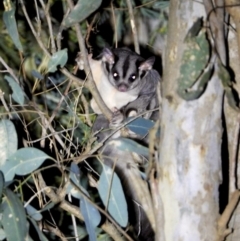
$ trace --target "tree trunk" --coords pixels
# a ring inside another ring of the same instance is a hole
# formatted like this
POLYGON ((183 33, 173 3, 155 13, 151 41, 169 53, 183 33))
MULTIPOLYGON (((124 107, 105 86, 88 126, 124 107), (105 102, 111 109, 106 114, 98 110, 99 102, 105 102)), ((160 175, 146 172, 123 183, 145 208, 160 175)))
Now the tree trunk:
POLYGON ((170 2, 170 10, 168 34, 163 81, 163 93, 162 106, 160 152, 159 165, 159 192, 163 205, 164 227, 164 241, 183 240, 196 241, 200 240, 209 241, 217 240, 217 220, 219 216, 219 194, 218 190, 221 182, 221 148, 222 126, 222 109, 223 89, 217 74, 218 67, 216 62, 214 73, 205 91, 197 100, 187 101, 179 97, 176 91, 177 87, 177 80, 180 74, 181 59, 184 48, 184 38, 196 19, 206 15, 205 10, 202 3, 191 1, 182 1, 174 0, 170 2))

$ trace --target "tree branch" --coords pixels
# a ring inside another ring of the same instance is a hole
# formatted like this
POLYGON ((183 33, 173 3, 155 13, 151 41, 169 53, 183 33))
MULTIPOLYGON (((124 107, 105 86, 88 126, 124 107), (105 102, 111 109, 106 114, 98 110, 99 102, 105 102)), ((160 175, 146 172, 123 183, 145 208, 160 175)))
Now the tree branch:
POLYGON ((219 219, 218 224, 218 236, 217 241, 220 241, 224 240, 227 235, 231 233, 231 229, 228 229, 226 228, 229 221, 233 212, 234 211, 239 200, 240 194, 240 193, 238 190, 233 193, 231 198, 228 204, 223 213, 219 219))
MULTIPOLYGON (((47 186, 40 172, 38 175, 39 181, 39 185, 42 190, 44 190, 45 194, 49 197, 52 202, 56 204, 59 204, 59 207, 73 215, 82 221, 84 221, 84 219, 78 207, 75 206, 70 204, 69 202, 65 201, 65 189, 60 190, 60 188, 58 193, 55 193, 52 188, 47 186)), ((101 228, 113 238, 113 240, 120 241, 124 241, 125 239, 121 236, 119 232, 111 223, 107 222, 105 222, 105 223, 101 225, 101 228)), ((129 236, 129 240, 133 240, 130 238, 129 236)))
MULTIPOLYGON (((79 24, 74 24, 77 35, 80 50, 83 57, 84 63, 84 68, 86 73, 88 77, 88 81, 87 79, 86 84, 87 87, 90 91, 93 97, 98 104, 99 107, 102 112, 106 117, 109 120, 111 120, 112 116, 112 112, 108 109, 97 89, 96 85, 93 79, 93 77, 89 63, 87 55, 88 55, 85 46, 85 44, 79 24)), ((70 9, 73 9, 73 5, 74 6, 71 0, 67 0, 70 9)))
POLYGON ((132 30, 134 43, 135 51, 136 53, 140 54, 140 51, 138 37, 136 27, 136 25, 134 17, 132 5, 132 1, 131 0, 127 0, 128 9, 130 17, 130 21, 132 30))

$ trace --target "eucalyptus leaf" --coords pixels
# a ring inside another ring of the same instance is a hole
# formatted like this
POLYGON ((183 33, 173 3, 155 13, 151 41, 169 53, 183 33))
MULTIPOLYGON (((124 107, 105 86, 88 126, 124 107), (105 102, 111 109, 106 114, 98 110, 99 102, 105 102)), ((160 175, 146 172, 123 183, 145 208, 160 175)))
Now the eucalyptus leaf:
POLYGON ((11 38, 17 49, 21 52, 23 52, 23 48, 19 38, 18 30, 15 17, 15 8, 12 2, 12 1, 8 0, 10 1, 5 1, 6 6, 7 5, 3 14, 3 20, 9 34, 11 38))
POLYGON ((101 220, 101 216, 99 212, 86 198, 82 196, 84 198, 81 198, 80 203, 80 209, 83 215, 84 216, 84 220, 86 223, 86 219, 90 219, 91 225, 93 225, 93 227, 97 227, 99 224, 101 220), (86 213, 86 215, 83 214, 84 213, 86 213))
POLYGON ((19 85, 12 77, 5 75, 4 77, 5 81, 6 79, 13 92, 12 95, 13 100, 15 101, 22 106, 24 105, 24 99, 26 96, 25 92, 22 89, 19 85))
POLYGON ((220 79, 223 87, 225 91, 226 97, 227 97, 228 103, 234 110, 239 111, 238 102, 240 101, 235 97, 238 95, 234 95, 234 89, 231 81, 231 77, 229 71, 225 67, 219 60, 218 65, 219 69, 218 70, 218 76, 220 79))
POLYGON ((43 80, 44 79, 43 75, 41 75, 38 71, 34 70, 31 71, 32 76, 38 79, 43 80))
POLYGON ((70 173, 69 177, 72 182, 80 189, 81 189, 80 180, 80 172, 79 168, 75 163, 71 163, 70 169, 70 173))
MULTIPOLYGON (((81 179, 80 170, 78 166, 77 164, 76 166, 76 164, 72 162, 70 168, 70 173, 69 177, 72 182, 86 195, 89 196, 89 195, 86 188, 81 184, 81 179)), ((72 194, 72 191, 75 192, 73 189, 71 192, 72 194)), ((79 191, 78 191, 79 193, 81 192, 79 191)), ((80 194, 79 198, 81 196, 80 194)))
POLYGON ((101 216, 99 212, 89 201, 85 196, 80 193, 83 192, 89 198, 89 194, 86 189, 81 186, 80 181, 80 170, 78 166, 74 163, 71 163, 70 170, 70 174, 69 176, 70 180, 78 187, 75 187, 71 182, 68 186, 67 189, 67 193, 71 192, 71 195, 80 200, 79 204, 80 206, 80 210, 84 218, 85 225, 89 236, 90 241, 97 241, 95 231, 96 226, 100 223, 101 219, 101 216))
POLYGON ((50 157, 42 151, 36 148, 32 147, 28 147, 26 148, 22 148, 18 150, 11 156, 9 158, 8 162, 13 163, 14 163, 14 166, 15 174, 20 175, 26 175, 34 171, 40 167, 47 158, 51 159, 51 157, 50 157))
POLYGON ((88 187, 88 179, 86 175, 84 174, 78 166, 78 165, 72 162, 70 168, 70 178, 86 195, 87 193, 87 191, 86 191, 88 187))
POLYGON ((5 163, 6 159, 17 151, 18 140, 16 130, 14 125, 11 121, 6 119, 2 119, 0 122, 0 134, 1 138, 0 145, 0 167, 5 163))
POLYGON ((148 134, 150 129, 154 126, 154 122, 148 119, 142 118, 138 118, 132 121, 128 124, 125 126, 131 131, 137 134, 142 137, 144 137, 148 134))
POLYGON ((190 90, 178 88, 177 91, 177 92, 183 99, 187 100, 187 101, 196 99, 200 97, 205 90, 208 82, 211 76, 212 72, 212 68, 209 68, 208 70, 204 72, 202 76, 200 78, 197 84, 197 88, 195 89, 188 89, 190 90))
POLYGON ((78 0, 77 4, 75 5, 73 9, 67 17, 64 22, 64 26, 69 27, 76 23, 78 23, 84 20, 85 19, 92 13, 96 10, 98 9, 101 4, 102 0, 78 0))
POLYGON ((97 241, 95 231, 96 226, 100 223, 101 219, 100 213, 99 212, 86 198, 82 196, 82 197, 80 200, 80 210, 84 218, 84 220, 87 232, 88 232, 89 238, 90 241, 97 241))
POLYGON ((49 203, 40 210, 38 211, 41 212, 42 214, 42 212, 51 210, 55 205, 55 203, 51 202, 49 203))
POLYGON ((169 5, 170 1, 155 1, 153 4, 153 9, 162 10, 160 11, 164 10, 164 9, 169 7, 169 5))
POLYGON ((1 171, 3 172, 4 176, 5 182, 9 182, 12 181, 15 175, 15 164, 14 162, 6 161, 1 167, 1 171))
POLYGON ((107 209, 110 214, 122 227, 126 227, 126 226, 128 222, 128 212, 126 200, 120 180, 116 173, 109 167, 103 164, 103 167, 102 172, 100 176, 98 187, 98 191, 102 201, 107 208, 107 209))
POLYGON ((232 85, 231 81, 231 77, 227 69, 219 62, 218 63, 219 68, 218 73, 218 75, 222 82, 222 84, 224 88, 228 87, 232 85))
POLYGON ((205 30, 200 30, 202 26, 201 25, 201 18, 195 22, 186 37, 184 41, 185 45, 181 62, 180 71, 180 75, 178 79, 178 88, 177 92, 183 99, 188 100, 192 100, 197 98, 201 96, 204 91, 208 81, 208 75, 210 70, 211 69, 207 67, 209 63, 210 55, 210 45, 205 30), (201 83, 198 85, 195 83, 197 82, 201 83), (197 85, 197 89, 193 88, 197 85), (207 69, 207 71, 204 70, 207 69))
POLYGON ((159 11, 154 10, 147 8, 141 7, 140 10, 143 16, 148 18, 153 19, 155 18, 156 19, 158 18, 160 14, 159 11))
POLYGON ((42 220, 42 217, 41 213, 32 206, 29 204, 25 207, 27 213, 30 217, 36 221, 38 221, 42 220))
POLYGON ((66 194, 69 194, 70 192, 71 196, 73 196, 75 198, 80 200, 82 196, 80 192, 73 184, 69 183, 66 189, 66 194))
POLYGON ((114 148, 118 148, 119 150, 126 151, 134 152, 138 154, 143 156, 148 157, 149 153, 149 149, 143 146, 132 140, 127 138, 120 137, 112 140, 107 143, 108 146, 114 146, 114 148))
POLYGON ((84 220, 86 225, 87 231, 92 230, 92 226, 94 228, 100 223, 101 219, 101 217, 99 211, 89 202, 87 198, 82 195, 81 192, 83 192, 87 197, 91 197, 90 196, 87 190, 81 185, 80 178, 80 171, 79 166, 72 162, 70 168, 70 176, 69 174, 70 179, 80 190, 77 189, 74 185, 70 183, 70 184, 67 188, 67 192, 69 192, 70 190, 71 195, 78 199, 80 199, 80 209, 84 217, 84 220))
POLYGON ((233 92, 235 90, 233 89, 229 87, 230 88, 226 88, 225 91, 226 96, 228 101, 228 103, 230 106, 231 107, 236 111, 240 111, 239 110, 238 102, 233 92))
POLYGON ((79 178, 80 176, 80 170, 77 164, 76 164, 72 162, 70 166, 70 173, 71 171, 73 175, 74 174, 78 176, 79 178))
POLYGON ((68 55, 66 47, 65 49, 59 51, 53 54, 50 59, 48 63, 48 72, 52 72, 52 73, 56 71, 57 71, 57 67, 60 66, 60 67, 64 67, 67 62, 68 58, 68 55))
POLYGON ((26 214, 22 204, 16 194, 14 194, 11 190, 7 188, 4 193, 5 193, 6 198, 4 202, 1 206, 2 212, 2 224, 8 241, 24 240, 27 235, 27 223, 26 214))
POLYGON ((185 41, 189 40, 189 38, 191 42, 191 38, 192 38, 196 37, 199 33, 203 25, 203 18, 201 18, 203 17, 199 18, 194 22, 192 26, 189 30, 185 39, 185 41))
POLYGON ((0 228, 0 240, 4 240, 6 237, 5 231, 4 230, 0 228))

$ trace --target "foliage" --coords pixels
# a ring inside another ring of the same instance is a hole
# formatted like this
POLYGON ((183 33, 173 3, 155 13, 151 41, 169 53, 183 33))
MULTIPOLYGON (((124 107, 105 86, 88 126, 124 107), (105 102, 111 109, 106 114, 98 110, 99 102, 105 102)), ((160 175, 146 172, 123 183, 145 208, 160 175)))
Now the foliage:
MULTIPOLYGON (((100 157, 93 155, 97 148, 97 144, 90 130, 95 117, 90 108, 89 103, 91 95, 88 88, 84 87, 84 73, 76 71, 75 60, 79 48, 76 24, 81 27, 88 49, 96 55, 103 45, 114 45, 114 33, 118 33, 117 37, 118 43, 124 43, 124 36, 130 35, 130 29, 129 18, 125 1, 114 1, 112 6, 109 1, 95 1, 83 0, 75 1, 75 8, 70 12, 71 1, 20 1, 18 8, 15 1, 3 1, 5 9, 0 14, 4 21, 0 23, 3 34, 0 44, 0 67, 7 72, 0 75, 0 97, 2 104, 0 108, 1 119, 0 124, 1 141, 0 146, 0 213, 0 240, 75 240, 75 235, 81 240, 86 240, 87 233, 90 240, 107 240, 114 239, 118 229, 128 227, 128 214, 127 205, 121 182, 114 170, 103 163, 100 157), (118 19, 118 26, 112 25, 113 18, 118 19), (70 73, 78 77, 78 81, 71 79, 70 73), (113 229, 106 220, 111 220, 115 225, 113 229), (104 30, 109 27, 109 34, 104 30)), ((138 2, 139 6, 133 1, 136 17, 150 19, 160 19, 158 27, 150 32, 152 45, 161 28, 166 32, 166 18, 162 6, 166 8, 167 2, 160 1, 148 2, 143 0, 138 2)), ((139 135, 145 136, 153 126, 152 122, 140 118, 128 124, 129 129, 139 135)), ((126 138, 121 138, 120 150, 128 150, 147 156, 148 148, 126 138)), ((126 235, 125 230, 121 229, 122 234, 126 235)))

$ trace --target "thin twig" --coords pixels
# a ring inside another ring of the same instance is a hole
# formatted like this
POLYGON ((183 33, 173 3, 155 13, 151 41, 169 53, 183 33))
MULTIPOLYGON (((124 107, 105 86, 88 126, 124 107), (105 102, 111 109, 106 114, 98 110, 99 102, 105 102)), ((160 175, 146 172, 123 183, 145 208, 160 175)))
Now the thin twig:
MULTIPOLYGON (((79 26, 76 24, 78 26, 76 30, 79 42, 80 48, 84 58, 84 62, 86 71, 89 75, 88 81, 86 82, 86 86, 90 91, 94 98, 98 104, 101 110, 109 120, 111 119, 112 115, 111 111, 109 110, 103 100, 98 91, 92 76, 91 70, 88 62, 87 55, 84 43, 84 40, 79 26)), ((20 0, 23 12, 31 29, 31 30, 39 45, 46 55, 46 56, 51 57, 50 53, 48 51, 41 40, 38 36, 32 24, 23 2, 23 0, 20 0)), ((62 68, 59 70, 69 78, 76 82, 77 84, 81 84, 83 81, 70 73, 66 68, 62 68)), ((69 0, 68 1, 69 3, 73 5, 71 1, 69 0)))
MULTIPOLYGON (((59 204, 59 207, 73 215, 82 221, 84 221, 84 219, 80 211, 79 207, 72 205, 69 202, 65 201, 65 194, 66 190, 64 188, 58 191, 60 192, 56 193, 55 193, 52 188, 47 186, 40 172, 38 175, 40 188, 45 190, 45 194, 49 197, 52 202, 56 204, 59 204)), ((110 223, 109 222, 105 222, 105 223, 101 225, 101 228, 113 238, 114 240, 119 241, 123 241, 124 239, 120 234, 118 230, 110 223)))
POLYGON ((122 233, 127 240, 132 241, 133 241, 131 237, 125 232, 122 229, 117 223, 107 212, 107 211, 104 210, 93 202, 92 201, 77 185, 76 187, 76 184, 70 180, 71 184, 80 192, 82 196, 88 200, 94 207, 107 217, 107 219, 109 219, 120 233, 122 233))
POLYGON ((115 49, 116 48, 118 47, 118 33, 116 21, 115 10, 114 11, 113 1, 111 1, 111 10, 113 19, 114 31, 115 29, 114 34, 115 49))
POLYGON ((55 53, 56 51, 56 47, 55 40, 53 35, 53 31, 51 19, 49 12, 50 5, 51 1, 48 1, 47 7, 45 4, 43 1, 44 0, 39 0, 41 4, 45 14, 47 21, 49 33, 50 38, 51 42, 51 53, 55 53))
POLYGON ((91 127, 92 127, 92 122, 90 118, 89 117, 89 108, 88 103, 84 95, 82 93, 81 98, 81 100, 83 104, 84 108, 84 111, 86 119, 87 124, 91 127))
POLYGON ((51 56, 50 54, 41 40, 37 34, 37 31, 36 33, 35 29, 32 24, 26 9, 24 4, 23 1, 24 0, 20 0, 20 3, 24 14, 31 30, 35 38, 38 43, 38 44, 44 52, 46 56, 50 57, 51 56))
MULTIPOLYGON (((72 158, 73 161, 77 164, 78 164, 88 158, 101 148, 105 143, 111 137, 116 133, 122 129, 124 127, 136 119, 149 112, 152 112, 157 110, 160 108, 155 108, 157 109, 149 110, 148 110, 134 117, 126 122, 122 123, 120 126, 115 129, 113 129, 111 133, 107 136, 99 143, 97 144, 92 148, 89 150, 87 147, 86 150, 80 155, 82 156, 72 158)), ((91 144, 96 140, 93 140, 89 142, 91 147, 91 144)), ((101 131, 100 129, 99 131, 101 131)))
POLYGON ((87 47, 88 47, 90 53, 92 53, 92 47, 89 42, 90 34, 94 28, 93 26, 96 20, 97 14, 95 14, 90 24, 88 24, 88 26, 86 36, 85 38, 87 47))
MULTIPOLYGON (((76 218, 72 213, 71 215, 72 221, 74 233, 75 235, 75 240, 78 241, 79 241, 78 234, 77 226, 76 222, 76 218)), ((72 197, 70 193, 69 192, 68 197, 69 201, 72 202, 72 197)))
POLYGON ((209 18, 209 20, 211 31, 215 44, 216 49, 219 57, 224 66, 225 65, 226 65, 227 58, 226 57, 226 48, 225 44, 224 27, 224 8, 220 6, 224 2, 221 0, 216 0, 216 4, 218 4, 218 7, 215 11, 212 1, 207 0, 203 0, 203 3, 206 10, 206 12, 209 18))
POLYGON ((0 57, 0 61, 4 67, 5 67, 7 71, 15 80, 19 85, 20 83, 18 79, 11 68, 10 68, 2 58, 3 57, 0 57))
POLYGON ((137 32, 136 25, 134 17, 132 5, 132 1, 130 0, 125 0, 127 1, 128 9, 130 17, 130 21, 133 35, 134 44, 135 52, 139 54, 140 54, 140 50, 139 45, 138 36, 137 32))
POLYGON ((10 118, 12 118, 12 116, 11 112, 10 112, 6 102, 4 98, 4 93, 0 88, 0 99, 2 102, 4 106, 4 107, 6 110, 10 118))
POLYGON ((56 227, 53 227, 45 222, 44 223, 44 228, 48 230, 54 234, 58 237, 59 237, 61 241, 68 241, 68 240, 64 235, 59 229, 56 225, 56 227))
POLYGON ((237 189, 232 195, 230 200, 228 204, 220 218, 217 225, 218 227, 218 236, 217 241, 222 241, 230 232, 231 234, 231 229, 227 229, 227 225, 230 219, 232 214, 235 209, 238 202, 239 202, 240 193, 237 189))
MULTIPOLYGON (((90 67, 87 55, 87 51, 86 51, 84 39, 82 35, 81 29, 79 25, 80 24, 74 24, 75 28, 79 45, 80 50, 83 57, 84 63, 84 68, 88 77, 88 79, 86 83, 87 88, 90 90, 93 97, 98 104, 99 107, 102 112, 107 118, 109 121, 112 117, 112 113, 108 108, 104 102, 102 98, 97 89, 95 82, 94 82, 92 73, 90 67)), ((72 0, 67 0, 70 9, 73 9, 74 6, 72 0)))
POLYGON ((68 9, 64 15, 63 19, 60 25, 57 35, 56 41, 58 50, 61 50, 61 43, 62 37, 62 33, 65 27, 64 24, 65 20, 68 15, 70 11, 70 9, 68 9))

